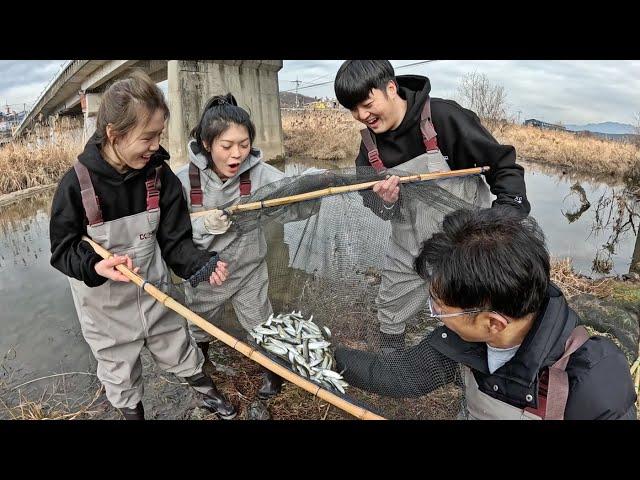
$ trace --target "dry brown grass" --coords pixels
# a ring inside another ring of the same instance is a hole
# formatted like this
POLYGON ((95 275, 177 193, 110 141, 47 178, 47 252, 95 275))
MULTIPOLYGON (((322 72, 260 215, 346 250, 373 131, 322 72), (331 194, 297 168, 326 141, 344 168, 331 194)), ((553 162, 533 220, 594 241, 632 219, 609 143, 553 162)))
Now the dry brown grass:
MULTIPOLYGON (((640 180, 640 150, 634 145, 580 136, 565 132, 551 131, 509 124, 503 124, 492 132, 498 141, 515 147, 519 158, 567 167, 589 174, 606 175, 640 180)), ((56 183, 64 172, 69 168, 83 147, 81 121, 63 117, 50 127, 39 126, 26 138, 0 147, 0 171, 4 172, 0 179, 0 195, 32 187, 56 183)), ((353 119, 350 113, 342 110, 298 111, 283 110, 282 116, 285 150, 289 157, 303 157, 324 160, 337 160, 352 159, 356 157, 360 141, 359 132, 361 125, 353 119)))
POLYGON ((360 140, 359 130, 361 124, 354 120, 350 113, 342 110, 320 110, 318 111, 282 111, 282 122, 285 151, 289 157, 305 157, 323 160, 338 160, 356 157, 360 140))
POLYGON ((72 372, 44 377, 24 383, 19 387, 41 380, 57 377, 56 380, 45 386, 40 395, 31 398, 18 387, 14 387, 12 391, 16 390, 17 397, 14 405, 9 405, 0 397, 0 413, 13 420, 70 420, 91 418, 99 412, 93 408, 105 389, 101 384, 92 395, 84 401, 70 400, 64 380, 64 376, 80 373, 89 375, 89 373, 81 372, 72 372))
POLYGON ((0 195, 36 186, 45 185, 57 182, 60 178, 70 167, 77 156, 82 150, 82 132, 79 121, 68 118, 58 119, 52 126, 38 126, 26 137, 17 141, 3 145, 0 150, 0 195))
POLYGON ((567 300, 577 295, 584 294, 590 294, 598 298, 607 298, 611 296, 613 292, 613 286, 614 280, 607 278, 599 280, 592 280, 584 277, 576 273, 573 269, 571 258, 555 259, 551 261, 551 280, 561 289, 567 300))
POLYGON ((511 124, 506 124, 492 132, 498 142, 515 146, 518 157, 533 161, 553 164, 596 175, 611 175, 623 178, 631 178, 640 179, 640 151, 637 146, 631 144, 578 135, 567 132, 546 130, 529 126, 523 126, 511 124))
MULTIPOLYGON (((510 124, 503 124, 491 131, 498 142, 515 146, 519 158, 566 167, 585 173, 597 175, 609 175, 640 180, 640 149, 635 145, 573 134, 566 132, 546 130, 533 127, 510 124)), ((323 111, 282 111, 282 120, 285 143, 285 150, 290 157, 308 157, 323 160, 337 160, 356 157, 360 140, 359 130, 361 125, 353 119, 349 112, 342 110, 327 110, 323 111)))

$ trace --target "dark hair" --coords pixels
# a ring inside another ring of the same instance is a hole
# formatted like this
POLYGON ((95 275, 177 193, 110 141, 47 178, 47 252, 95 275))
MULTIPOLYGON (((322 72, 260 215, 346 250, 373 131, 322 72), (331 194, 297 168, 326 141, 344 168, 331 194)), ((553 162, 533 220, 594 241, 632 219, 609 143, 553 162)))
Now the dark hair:
POLYGON ((341 105, 350 110, 352 110, 361 102, 367 99, 372 89, 380 89, 386 97, 386 87, 389 81, 395 81, 395 75, 394 70, 391 64, 388 60, 347 60, 342 64, 337 73, 334 83, 334 89, 337 99, 341 105))
POLYGON ((140 70, 134 70, 125 78, 116 81, 108 87, 102 96, 96 120, 96 127, 95 138, 96 142, 104 146, 107 139, 106 128, 108 124, 112 125, 113 132, 116 137, 122 137, 135 128, 138 123, 148 121, 155 111, 159 109, 163 111, 166 120, 169 116, 169 110, 163 92, 147 74, 140 70))
POLYGON ((550 279, 550 262, 543 232, 533 218, 524 216, 511 207, 497 206, 493 208, 474 211, 460 209, 444 217, 442 229, 425 242, 421 253, 416 261, 416 270, 422 278, 431 279, 431 288, 435 296, 447 305, 464 309, 477 307, 491 309, 511 317, 519 318, 532 313, 537 313, 542 307, 550 279))
POLYGON ((215 139, 228 129, 231 124, 246 126, 250 139, 251 146, 254 143, 256 132, 255 126, 251 120, 248 112, 238 106, 237 101, 231 93, 224 95, 218 95, 213 97, 206 103, 200 120, 198 124, 190 133, 191 137, 197 141, 198 153, 207 153, 204 147, 205 143, 211 145, 215 139))

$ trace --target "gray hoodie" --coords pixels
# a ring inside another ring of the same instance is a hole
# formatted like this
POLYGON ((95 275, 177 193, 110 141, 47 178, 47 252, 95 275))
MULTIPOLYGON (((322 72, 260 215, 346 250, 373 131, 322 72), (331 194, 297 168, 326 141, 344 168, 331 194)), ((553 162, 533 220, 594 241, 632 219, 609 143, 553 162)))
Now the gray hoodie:
MULTIPOLYGON (((240 175, 250 170, 251 193, 266 185, 284 178, 285 174, 276 168, 262 161, 263 157, 261 151, 257 149, 252 150, 258 155, 250 154, 248 158, 242 162, 236 175, 223 182, 211 168, 207 168, 207 158, 201 153, 195 154, 192 147, 196 144, 196 140, 191 140, 188 145, 189 159, 200 171, 201 186, 203 193, 203 207, 192 207, 190 197, 189 165, 182 166, 176 173, 183 186, 183 192, 186 199, 191 213, 202 210, 208 210, 218 208, 231 202, 236 203, 240 200, 240 175)), ((203 249, 220 253, 237 238, 238 233, 232 229, 221 235, 213 235, 204 230, 204 216, 192 219, 193 238, 196 245, 203 249)))

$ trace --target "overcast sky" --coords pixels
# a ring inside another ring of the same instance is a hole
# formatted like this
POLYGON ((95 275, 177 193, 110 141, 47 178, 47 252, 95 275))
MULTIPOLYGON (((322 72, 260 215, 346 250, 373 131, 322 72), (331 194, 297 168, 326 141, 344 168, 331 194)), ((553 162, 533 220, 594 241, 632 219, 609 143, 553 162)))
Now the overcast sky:
MULTIPOLYGON (((534 118, 553 123, 560 121, 566 124, 580 124, 610 121, 634 124, 634 113, 640 112, 640 61, 597 61, 593 60, 571 61, 547 60, 489 60, 483 61, 439 60, 424 64, 402 68, 397 68, 420 60, 392 60, 398 75, 412 73, 430 77, 433 97, 454 98, 457 84, 463 74, 474 71, 486 74, 492 82, 504 86, 510 112, 517 115, 520 110, 520 119, 534 118)), ((0 104, 19 104, 34 102, 48 83, 57 73, 65 60, 0 61, 0 104)), ((309 96, 334 97, 332 82, 342 60, 285 60, 279 75, 280 90, 295 90, 295 80, 301 80, 299 92, 309 96), (310 88, 301 87, 324 82, 330 83, 310 88)))

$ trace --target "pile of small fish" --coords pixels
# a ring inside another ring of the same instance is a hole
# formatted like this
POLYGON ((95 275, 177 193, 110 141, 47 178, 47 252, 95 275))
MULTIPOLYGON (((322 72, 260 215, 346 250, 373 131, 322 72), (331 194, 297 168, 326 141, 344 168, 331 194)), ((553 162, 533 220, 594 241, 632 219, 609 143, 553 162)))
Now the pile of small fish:
POLYGON ((331 344, 329 340, 332 334, 327 326, 321 327, 313 322, 313 315, 306 321, 302 315, 301 311, 297 312, 295 310, 287 314, 270 315, 267 321, 253 328, 250 334, 261 347, 279 357, 290 362, 292 370, 305 378, 313 380, 330 389, 337 389, 340 393, 345 393, 344 387, 348 385, 340 374, 332 370, 336 365, 334 357, 330 349, 331 344))

